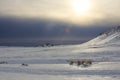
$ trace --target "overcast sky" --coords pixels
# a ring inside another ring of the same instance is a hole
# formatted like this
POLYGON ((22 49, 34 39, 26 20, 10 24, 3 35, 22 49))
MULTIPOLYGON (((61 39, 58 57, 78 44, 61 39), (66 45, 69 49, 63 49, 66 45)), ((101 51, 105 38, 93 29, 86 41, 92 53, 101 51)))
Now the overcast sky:
POLYGON ((20 42, 21 40, 21 43, 29 40, 29 42, 33 41, 46 40, 58 40, 56 41, 65 40, 78 41, 83 42, 91 39, 95 37, 100 33, 111 27, 118 26, 120 22, 120 4, 119 6, 120 0, 0 0, 0 44, 2 44, 6 42, 20 42))

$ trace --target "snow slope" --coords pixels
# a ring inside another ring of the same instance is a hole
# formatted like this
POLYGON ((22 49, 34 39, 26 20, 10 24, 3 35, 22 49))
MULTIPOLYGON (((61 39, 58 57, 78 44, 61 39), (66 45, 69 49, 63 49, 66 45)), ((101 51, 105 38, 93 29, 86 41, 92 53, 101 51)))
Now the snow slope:
POLYGON ((94 39, 88 42, 81 45, 58 46, 50 47, 5 47, 0 46, 0 80, 120 80, 120 52, 120 46, 119 48, 120 41, 119 36, 120 38, 119 29, 120 27, 116 27, 106 32, 94 39), (69 65, 69 63, 65 60, 69 60, 70 59, 90 59, 94 60, 93 64, 91 66, 87 67, 80 67, 73 65, 74 66, 69 65), (27 64, 27 66, 25 65, 22 64, 27 64))
POLYGON ((105 45, 103 46, 108 45, 113 45, 111 46, 115 45, 113 46, 118 45, 120 45, 120 26, 113 28, 103 33, 96 38, 84 44, 86 45, 89 46, 87 45, 94 46, 98 46, 103 45, 101 46, 105 45))

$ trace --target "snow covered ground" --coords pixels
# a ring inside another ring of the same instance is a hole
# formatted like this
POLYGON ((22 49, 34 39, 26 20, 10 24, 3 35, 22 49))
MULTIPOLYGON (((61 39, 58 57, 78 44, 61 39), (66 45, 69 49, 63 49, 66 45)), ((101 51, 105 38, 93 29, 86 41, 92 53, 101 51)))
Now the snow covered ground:
POLYGON ((1 45, 0 50, 0 80, 120 80, 120 46, 119 48, 120 40, 120 35, 118 31, 110 31, 102 35, 84 44, 80 45, 59 46, 49 47, 2 47, 1 45), (69 60, 72 59, 91 59, 94 61, 92 65, 88 67, 80 67, 73 65, 69 65, 69 63, 65 60, 69 60))
POLYGON ((119 54, 120 48, 118 47, 108 47, 92 48, 88 47, 84 48, 79 46, 80 45, 75 45, 71 46, 63 46, 43 48, 39 47, 0 47, 0 62, 8 62, 4 64, 0 64, 0 80, 120 80, 120 52, 119 54), (82 67, 74 66, 68 65, 70 64, 65 61, 71 59, 93 59, 95 62, 89 67, 82 67), (28 66, 21 65, 24 63, 24 64, 28 64, 28 66))

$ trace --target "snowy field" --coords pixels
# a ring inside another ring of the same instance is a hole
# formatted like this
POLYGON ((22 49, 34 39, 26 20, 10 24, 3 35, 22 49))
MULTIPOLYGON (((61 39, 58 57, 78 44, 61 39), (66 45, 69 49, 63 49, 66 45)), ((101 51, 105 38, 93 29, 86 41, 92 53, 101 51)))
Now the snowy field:
POLYGON ((58 46, 50 47, 2 47, 1 45, 0 50, 0 80, 120 80, 120 27, 116 27, 102 34, 96 38, 88 42, 87 42, 80 45, 58 46), (72 63, 67 62, 70 60, 92 60, 92 64, 88 66, 69 65, 72 63))
POLYGON ((120 48, 116 46, 110 46, 104 47, 106 46, 100 47, 85 47, 78 45, 72 45, 70 46, 64 46, 48 47, 44 48, 40 47, 0 47, 0 80, 120 80, 120 52, 120 48), (65 60, 69 60, 70 59, 90 59, 94 60, 93 64, 91 66, 87 67, 80 67, 73 65, 69 65, 69 63, 65 60))

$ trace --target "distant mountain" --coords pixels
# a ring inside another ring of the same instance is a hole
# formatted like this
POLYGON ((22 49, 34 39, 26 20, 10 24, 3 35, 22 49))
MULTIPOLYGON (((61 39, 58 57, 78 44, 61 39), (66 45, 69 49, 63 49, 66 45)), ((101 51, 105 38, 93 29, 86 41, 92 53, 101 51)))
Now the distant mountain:
POLYGON ((120 26, 112 28, 111 29, 106 31, 102 33, 97 37, 83 44, 83 45, 90 46, 109 46, 107 45, 112 46, 116 46, 120 45, 120 26))

